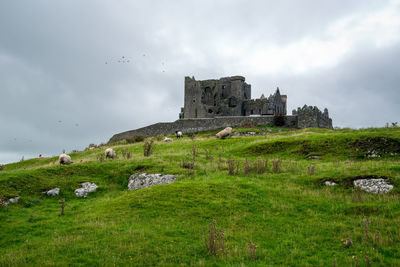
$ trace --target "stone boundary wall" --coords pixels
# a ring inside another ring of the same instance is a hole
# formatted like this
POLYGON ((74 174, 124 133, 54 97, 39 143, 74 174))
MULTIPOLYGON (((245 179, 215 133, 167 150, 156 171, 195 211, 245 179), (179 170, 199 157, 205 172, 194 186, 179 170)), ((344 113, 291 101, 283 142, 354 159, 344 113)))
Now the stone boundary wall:
MULTIPOLYGON (((176 131, 181 131, 184 133, 194 133, 203 131, 214 130, 228 127, 236 127, 250 125, 259 125, 272 126, 273 124, 274 116, 259 116, 255 117, 239 116, 233 116, 231 117, 199 118, 195 119, 182 119, 172 122, 158 123, 137 129, 116 134, 111 138, 109 142, 114 142, 125 139, 132 138, 135 136, 151 136, 171 134, 175 134, 176 131)), ((284 116, 286 126, 293 127, 298 127, 298 117, 294 115, 284 116)))

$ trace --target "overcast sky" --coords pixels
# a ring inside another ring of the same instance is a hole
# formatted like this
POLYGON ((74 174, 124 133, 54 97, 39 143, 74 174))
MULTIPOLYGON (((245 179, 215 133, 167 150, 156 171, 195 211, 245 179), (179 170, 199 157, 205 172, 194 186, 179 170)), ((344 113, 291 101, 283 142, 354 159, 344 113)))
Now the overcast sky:
POLYGON ((271 94, 278 85, 282 94, 288 94, 288 111, 303 105, 316 105, 321 109, 328 107, 334 126, 355 127, 384 126, 386 122, 400 121, 400 1, 370 0, 335 0, 330 1, 312 0, 251 1, 247 0, 198 0, 144 1, 124 0, 115 1, 83 0, 1 0, 0 8, 0 163, 6 163, 43 154, 49 156, 76 149, 81 150, 91 143, 107 142, 113 134, 162 121, 175 121, 183 104, 184 76, 195 76, 196 80, 236 75, 246 76, 246 82, 252 84, 252 98, 271 94))

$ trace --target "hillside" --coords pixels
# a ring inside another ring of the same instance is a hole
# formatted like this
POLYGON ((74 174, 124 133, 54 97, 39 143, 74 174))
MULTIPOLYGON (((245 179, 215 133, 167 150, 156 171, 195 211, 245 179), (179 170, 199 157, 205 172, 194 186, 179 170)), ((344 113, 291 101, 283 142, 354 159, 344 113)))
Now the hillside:
POLYGON ((400 266, 400 127, 356 130, 347 129, 337 130, 314 129, 298 130, 271 128, 235 129, 242 135, 222 140, 214 139, 215 132, 198 133, 193 140, 189 136, 166 143, 160 138, 154 138, 155 149, 150 157, 143 156, 143 141, 134 143, 124 142, 110 145, 117 153, 118 159, 103 159, 105 147, 69 154, 75 163, 61 167, 56 158, 36 159, 5 165, 0 173, 0 201, 20 195, 19 202, 0 208, 0 266, 149 266, 154 265, 179 266, 333 266, 354 266, 357 259, 362 267, 368 261, 374 266, 400 266), (172 174, 177 175, 177 179, 173 184, 155 186, 134 191, 126 190, 130 175, 138 172, 172 174), (395 187, 389 193, 377 195, 353 189, 352 181, 360 177, 384 177, 395 187), (223 247, 215 256, 207 252, 208 234, 204 235, 204 228, 210 228, 213 219, 223 232, 223 247), (82 182, 94 182, 100 187, 86 198, 75 197, 74 192, 82 182), (56 187, 62 189, 58 197, 45 196, 42 192, 56 187), (65 199, 65 215, 60 216, 60 199, 65 199), (340 240, 352 239, 352 245, 344 246, 340 240), (327 180, 336 182, 337 186, 325 186, 327 180), (191 168, 195 149, 194 169, 191 168))

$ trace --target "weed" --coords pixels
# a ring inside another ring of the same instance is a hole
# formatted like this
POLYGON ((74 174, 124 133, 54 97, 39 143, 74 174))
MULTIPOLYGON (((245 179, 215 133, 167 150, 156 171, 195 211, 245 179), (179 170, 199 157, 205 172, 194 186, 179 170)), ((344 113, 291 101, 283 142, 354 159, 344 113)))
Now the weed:
POLYGON ((315 167, 314 165, 311 165, 307 167, 308 171, 308 175, 310 176, 314 175, 315 167))
POLYGON ((371 265, 370 264, 369 255, 367 254, 365 255, 366 267, 370 267, 371 265))
POLYGON ((105 158, 104 154, 100 154, 97 158, 101 163, 103 163, 105 159, 105 158))
POLYGON ((31 214, 28 221, 31 222, 33 221, 34 212, 32 209, 31 214))
POLYGON ((263 160, 260 156, 256 162, 255 161, 255 166, 258 174, 262 174, 266 171, 268 163, 268 159, 263 160))
POLYGON ((376 245, 380 245, 380 232, 381 231, 377 230, 376 231, 375 241, 376 245))
POLYGON ((203 149, 205 150, 205 156, 206 160, 209 160, 210 159, 210 155, 211 151, 207 149, 203 149))
POLYGON ((355 267, 359 267, 359 262, 357 257, 356 256, 352 256, 353 260, 354 258, 355 263, 355 267))
POLYGON ((364 233, 364 240, 367 241, 368 241, 369 237, 369 227, 370 223, 367 218, 365 218, 363 219, 364 233))
POLYGON ((248 174, 251 170, 251 162, 246 159, 248 158, 245 158, 244 165, 244 174, 248 174))
POLYGON ((154 148, 154 141, 152 140, 148 140, 146 141, 145 142, 143 147, 144 149, 144 155, 145 157, 149 157, 153 152, 154 148))
POLYGON ((220 170, 221 169, 222 161, 222 156, 220 153, 218 156, 218 169, 220 170))
POLYGON ((234 174, 235 168, 235 160, 228 158, 227 162, 228 166, 228 171, 229 175, 234 175, 235 173, 234 174))
POLYGON ((362 202, 361 190, 358 188, 356 189, 352 189, 352 202, 362 202))
POLYGON ((275 159, 277 160, 273 160, 273 167, 272 169, 274 173, 280 173, 281 171, 282 160, 279 158, 275 159))
POLYGON ((193 161, 195 161, 197 154, 197 146, 195 143, 192 147, 192 153, 193 161))
POLYGON ((181 168, 190 169, 194 169, 195 166, 193 161, 185 159, 184 158, 181 162, 181 168))
POLYGON ((205 227, 203 228, 204 238, 206 249, 209 254, 214 255, 223 254, 225 250, 224 247, 224 231, 216 228, 216 221, 214 220, 210 223, 208 231, 205 227))
POLYGON ((61 199, 57 202, 60 204, 61 212, 60 211, 60 216, 64 215, 64 209, 66 204, 65 203, 65 199, 61 199))
POLYGON ((256 259, 256 250, 258 247, 256 243, 254 243, 250 242, 249 244, 248 242, 249 254, 251 259, 254 260, 256 259))

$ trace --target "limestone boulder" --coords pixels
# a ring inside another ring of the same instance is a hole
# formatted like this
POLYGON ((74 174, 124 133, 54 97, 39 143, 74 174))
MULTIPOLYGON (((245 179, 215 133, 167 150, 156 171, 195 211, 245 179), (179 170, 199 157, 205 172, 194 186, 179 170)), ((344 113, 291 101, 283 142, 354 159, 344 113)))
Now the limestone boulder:
POLYGON ((82 187, 75 190, 74 192, 77 197, 86 197, 89 193, 94 192, 96 191, 98 187, 95 183, 86 182, 81 184, 82 186, 82 187))
POLYGON ((377 179, 358 179, 353 181, 355 187, 370 193, 377 194, 386 193, 392 190, 393 189, 393 185, 389 184, 387 180, 385 179, 379 178, 377 179))
POLYGON ((55 196, 59 195, 60 189, 61 188, 56 188, 46 191, 42 192, 48 196, 55 196))
POLYGON ((173 175, 151 174, 142 173, 138 173, 130 176, 128 185, 128 189, 131 190, 136 190, 144 188, 162 184, 170 184, 174 182, 176 178, 177 177, 173 175))

